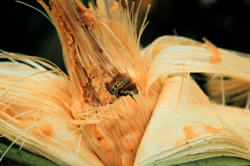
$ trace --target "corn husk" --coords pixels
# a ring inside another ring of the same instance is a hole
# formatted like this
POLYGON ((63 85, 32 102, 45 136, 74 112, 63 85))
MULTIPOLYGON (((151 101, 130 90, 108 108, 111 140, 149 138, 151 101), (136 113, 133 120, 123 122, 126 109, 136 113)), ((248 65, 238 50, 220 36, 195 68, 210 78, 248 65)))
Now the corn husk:
POLYGON ((248 114, 248 110, 234 107, 229 107, 211 103, 196 83, 191 79, 180 77, 173 77, 166 80, 158 101, 153 115, 141 142, 134 165, 170 165, 184 163, 191 161, 218 156, 233 156, 248 159, 250 158, 249 147, 250 143, 249 136, 249 131, 246 126, 248 126, 250 118, 248 114))
POLYGON ((48 158, 59 164, 66 165, 73 165, 76 163, 85 163, 88 165, 102 165, 102 162, 98 159, 94 153, 89 150, 86 146, 75 127, 70 122, 72 116, 70 112, 72 100, 70 94, 70 83, 66 76, 58 69, 41 60, 21 55, 6 55, 6 51, 5 54, 1 54, 1 60, 8 59, 12 61, 0 62, 1 76, 0 74, 1 104, 0 122, 1 135, 20 145, 20 149, 23 147, 33 152, 48 158))
POLYGON ((134 165, 152 165, 156 164, 169 165, 183 163, 200 159, 224 155, 229 156, 234 156, 249 159, 249 149, 248 130, 244 126, 248 126, 249 116, 248 111, 249 101, 244 109, 233 107, 225 106, 225 102, 220 105, 213 104, 210 100, 194 82, 191 78, 190 73, 211 73, 206 75, 214 78, 209 80, 207 86, 210 93, 219 95, 221 99, 227 101, 228 97, 236 94, 245 91, 247 95, 240 95, 237 101, 247 100, 247 96, 249 92, 249 75, 250 77, 249 59, 238 56, 233 52, 218 48, 207 41, 205 43, 201 43, 181 37, 166 36, 158 39, 145 49, 142 54, 148 63, 149 69, 149 77, 148 88, 150 88, 150 82, 158 78, 163 86, 162 90, 152 117, 141 143, 138 151, 136 160, 134 165), (229 80, 221 80, 222 76, 232 78, 229 80), (177 78, 176 75, 181 75, 183 78, 177 78), (183 73, 189 73, 184 76, 183 73), (154 147, 154 151, 150 150, 154 147))
MULTIPOLYGON (((208 73, 214 76, 231 76, 235 81, 242 80, 248 83, 250 75, 249 59, 238 56, 234 52, 218 48, 208 41, 201 43, 183 37, 169 36, 161 37, 140 52, 140 36, 146 24, 145 19, 138 35, 136 31, 138 13, 134 13, 134 5, 129 9, 126 0, 124 9, 121 2, 105 1, 97 0, 97 6, 90 4, 89 10, 78 0, 51 0, 49 8, 43 1, 39 1, 49 15, 59 35, 62 46, 65 63, 69 76, 67 76, 55 66, 37 58, 3 52, 0 57, 6 61, 0 63, 1 72, 0 77, 0 105, 1 109, 0 116, 1 125, 0 132, 3 136, 31 151, 40 154, 61 165, 149 165, 162 164, 167 165, 187 162, 205 158, 225 155, 239 157, 250 160, 249 149, 248 109, 232 107, 212 103, 190 76, 190 73, 208 73), (132 96, 122 96, 118 98, 110 93, 111 87, 125 75, 131 78, 131 84, 138 89, 139 93, 132 96)), ((218 92, 223 94, 225 88, 218 92)), ((233 93, 239 93, 236 89, 233 93)), ((215 88, 220 88, 216 84, 215 88)))

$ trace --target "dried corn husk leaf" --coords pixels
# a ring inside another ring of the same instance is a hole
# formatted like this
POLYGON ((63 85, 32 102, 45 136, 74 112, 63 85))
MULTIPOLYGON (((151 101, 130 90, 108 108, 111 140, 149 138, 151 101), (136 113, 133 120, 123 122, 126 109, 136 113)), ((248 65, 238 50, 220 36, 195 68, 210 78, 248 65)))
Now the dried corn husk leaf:
POLYGON ((167 165, 183 163, 200 159, 223 155, 228 156, 232 156, 250 159, 250 155, 249 151, 250 141, 249 137, 250 131, 248 128, 250 121, 249 110, 233 107, 228 107, 210 103, 208 99, 199 87, 193 80, 182 77, 173 77, 166 80, 158 101, 153 115, 141 142, 134 165, 156 165, 158 164, 167 165))
MULTIPOLYGON (((238 56, 232 52, 224 49, 216 48, 214 46, 198 44, 193 47, 193 43, 189 45, 180 45, 180 40, 187 43, 191 41, 190 39, 182 38, 171 41, 169 36, 160 38, 160 41, 156 40, 152 45, 148 47, 149 50, 145 51, 143 56, 145 60, 151 59, 152 63, 148 65, 150 69, 149 71, 147 89, 149 89, 152 83, 155 80, 161 76, 166 75, 164 76, 183 73, 213 73, 219 75, 228 75, 233 76, 239 79, 243 79, 248 82, 250 81, 250 70, 249 66, 250 62, 250 59, 238 56), (169 46, 176 44, 177 40, 177 46, 169 46), (163 41, 165 38, 165 44, 163 41)), ((174 38, 180 38, 178 37, 171 37, 174 38)))
MULTIPOLYGON (((239 76, 225 75, 205 74, 207 78, 206 88, 209 96, 211 100, 216 102, 219 103, 226 104, 248 108, 249 108, 249 106, 250 96, 249 98, 250 90, 249 81, 245 79, 241 79, 237 77, 239 76)), ((250 55, 250 54, 243 53, 235 51, 231 51, 234 53, 242 57, 249 59, 250 55)), ((246 60, 245 64, 249 65, 249 62, 250 61, 246 60)))
MULTIPOLYGON (((154 41, 153 43, 142 51, 142 55, 147 63, 151 63, 154 58, 157 59, 153 64, 147 66, 153 66, 151 74, 153 78, 152 81, 160 75, 171 75, 171 73, 179 73, 183 72, 196 73, 202 73, 206 76, 208 81, 206 85, 206 88, 211 100, 224 104, 229 104, 239 106, 243 106, 245 103, 247 108, 249 107, 249 102, 248 98, 250 89, 249 83, 250 69, 249 67, 250 61, 249 59, 250 55, 248 54, 235 51, 231 51, 220 48, 218 48, 204 38, 205 43, 201 43, 184 37, 167 36, 163 36, 154 41), (159 71, 158 74, 154 74, 154 70, 159 71)), ((166 76, 162 76, 163 80, 166 76)), ((148 86, 150 86, 149 82, 148 86)))

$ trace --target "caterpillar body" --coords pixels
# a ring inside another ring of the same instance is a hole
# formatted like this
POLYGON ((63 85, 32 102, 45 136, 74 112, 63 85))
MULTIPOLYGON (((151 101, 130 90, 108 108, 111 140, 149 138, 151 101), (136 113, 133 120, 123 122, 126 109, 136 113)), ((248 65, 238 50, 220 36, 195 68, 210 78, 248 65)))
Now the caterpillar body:
POLYGON ((117 97, 131 95, 129 96, 133 97, 133 94, 138 94, 138 92, 137 88, 136 88, 132 90, 121 90, 124 88, 130 83, 130 78, 128 77, 123 77, 122 79, 114 84, 111 91, 111 94, 115 95, 117 97))
POLYGON ((120 96, 125 96, 130 95, 132 98, 134 93, 134 95, 137 94, 138 94, 138 90, 136 88, 132 90, 120 90, 119 93, 120 96))

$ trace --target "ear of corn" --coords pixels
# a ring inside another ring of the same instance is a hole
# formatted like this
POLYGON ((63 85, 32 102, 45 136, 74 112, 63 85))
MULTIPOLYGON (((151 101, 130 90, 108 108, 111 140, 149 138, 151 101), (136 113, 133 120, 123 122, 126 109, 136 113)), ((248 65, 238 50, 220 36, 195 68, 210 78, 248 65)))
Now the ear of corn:
POLYGON ((131 10, 122 8, 121 2, 117 3, 104 3, 104 1, 97 1, 96 7, 90 4, 89 10, 77 0, 65 1, 54 0, 50 2, 51 11, 47 10, 52 19, 61 39, 66 64, 72 83, 72 112, 73 118, 72 122, 79 130, 84 138, 90 149, 94 151, 106 165, 131 165, 133 161, 142 136, 149 120, 159 92, 161 88, 155 81, 153 89, 147 91, 148 97, 146 95, 147 69, 143 63, 139 53, 139 37, 136 32, 137 19, 131 20, 131 15, 134 15, 133 6, 131 10), (124 76, 129 76, 140 93, 132 98, 128 96, 117 99, 110 92, 107 87, 115 83, 124 76), (111 5, 111 9, 106 7, 111 5))
MULTIPOLYGON (((134 13, 134 5, 129 10, 127 0, 123 9, 121 2, 105 1, 97 0, 97 6, 90 4, 89 10, 78 0, 50 0, 49 8, 43 1, 38 0, 45 9, 52 20, 59 35, 63 50, 63 54, 69 78, 57 68, 36 58, 31 58, 26 56, 1 54, 1 58, 6 58, 11 60, 5 63, 0 62, 1 76, 0 116, 1 124, 0 131, 4 136, 27 149, 40 154, 62 165, 139 165, 176 164, 221 155, 236 156, 249 159, 249 129, 244 126, 249 126, 249 116, 247 110, 215 104, 210 101, 191 78, 189 73, 211 73, 212 77, 221 76, 229 76, 238 81, 244 80, 244 91, 248 90, 247 84, 250 76, 249 59, 241 57, 230 51, 218 48, 208 41, 201 43, 182 37, 165 36, 158 39, 149 46, 140 52, 139 43, 141 34, 146 24, 145 19, 138 35, 136 32, 138 13, 134 13), (129 78, 129 88, 138 90, 138 94, 127 96, 112 95, 112 86, 125 77, 129 78)), ((221 93, 230 91, 230 85, 225 84, 217 96, 221 93)), ((238 93, 236 88, 230 95, 238 93)), ((223 95, 223 100, 228 100, 227 96, 223 95)), ((213 82, 207 83, 210 88, 213 82)), ((211 89, 210 95, 214 96, 211 89)))
MULTIPOLYGON (((142 136, 148 123, 159 94, 161 87, 157 81, 154 83, 154 87, 146 92, 147 69, 140 56, 139 49, 139 39, 141 34, 137 35, 136 31, 137 19, 130 20, 134 15, 134 9, 124 9, 120 2, 105 3, 102 1, 97 1, 97 8, 90 4, 89 10, 78 0, 51 0, 49 8, 41 1, 39 1, 45 9, 53 22, 61 40, 66 67, 70 77, 70 81, 67 95, 70 97, 65 102, 68 106, 67 111, 63 112, 58 110, 63 116, 66 112, 67 121, 74 130, 73 131, 78 137, 76 142, 79 142, 74 155, 78 156, 81 150, 85 145, 99 157, 105 165, 132 165, 138 147, 142 136), (125 75, 131 79, 130 84, 133 89, 137 89, 139 93, 132 96, 127 96, 118 98, 111 94, 111 87, 125 75)), ((140 34, 144 28, 143 24, 140 34)), ((76 165, 82 162, 75 162, 76 165)), ((53 158, 54 162, 57 159, 53 158)))

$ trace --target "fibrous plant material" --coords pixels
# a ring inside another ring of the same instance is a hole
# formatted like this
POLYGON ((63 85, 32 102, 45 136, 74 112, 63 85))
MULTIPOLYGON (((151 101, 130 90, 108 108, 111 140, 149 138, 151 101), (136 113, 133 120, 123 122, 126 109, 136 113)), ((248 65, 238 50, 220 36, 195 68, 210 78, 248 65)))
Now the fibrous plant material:
POLYGON ((149 96, 146 96, 146 89, 147 71, 146 67, 142 62, 139 52, 139 38, 135 30, 136 24, 136 20, 131 20, 131 15, 133 15, 134 9, 126 10, 117 2, 109 4, 102 1, 97 1, 97 8, 89 4, 90 8, 88 10, 79 0, 71 1, 63 1, 53 0, 49 2, 51 10, 47 9, 48 13, 52 19, 57 30, 62 43, 64 57, 72 85, 72 96, 73 100, 71 113, 73 118, 72 122, 78 129, 90 149, 95 152, 102 161, 107 165, 131 165, 133 161, 142 136, 149 120, 159 92, 161 88, 155 81, 155 89, 147 92, 149 96), (130 84, 134 88, 138 89, 139 93, 132 96, 128 95, 122 98, 117 99, 118 95, 113 95, 110 88, 124 76, 128 76, 132 80, 130 84), (111 9, 106 7, 111 5, 111 9))
MULTIPOLYGON (((39 1, 46 10, 58 32, 62 44, 65 64, 71 80, 64 84, 67 88, 68 100, 63 102, 68 105, 60 114, 73 130, 73 134, 78 133, 77 147, 74 148, 75 154, 79 155, 82 146, 86 146, 98 156, 105 165, 132 165, 139 144, 150 118, 161 87, 157 81, 154 84, 154 88, 146 92, 147 74, 147 69, 140 56, 139 39, 144 27, 144 23, 139 35, 136 34, 137 19, 130 17, 139 13, 134 13, 134 8, 123 9, 121 2, 111 2, 97 1, 97 7, 89 3, 90 8, 88 9, 78 0, 59 0, 51 0, 48 8, 42 1, 39 1), (116 82, 120 81, 123 77, 130 78, 129 85, 120 90, 118 95, 113 95, 111 92, 112 87, 116 82)), ((43 119, 40 117, 41 111, 34 115, 29 115, 28 110, 24 114, 34 118, 34 125, 36 119, 43 119)), ((53 128, 49 132, 54 133, 53 128)), ((48 100, 44 97, 43 102, 48 100)), ((35 130, 32 126, 31 131, 35 130)), ((55 84, 57 82, 50 80, 55 84)), ((58 98, 63 96, 57 95, 58 98)), ((35 107, 39 107, 38 103, 35 107)), ((54 135, 50 136, 54 139, 54 135)), ((74 163, 82 163, 77 161, 74 163)), ((81 152, 81 155, 86 154, 81 152)))
MULTIPOLYGON (((146 16, 138 34, 137 25, 138 10, 134 10, 134 3, 129 8, 128 1, 120 2, 97 0, 96 5, 92 4, 87 8, 78 0, 50 0, 48 7, 43 1, 38 0, 45 9, 52 21, 59 35, 63 50, 63 56, 69 77, 56 67, 45 60, 28 56, 10 54, 6 52, 1 52, 0 73, 0 134, 27 149, 44 156, 61 165, 122 165, 126 166, 133 165, 176 164, 204 158, 223 155, 236 156, 249 159, 249 129, 246 127, 250 121, 248 113, 249 109, 234 108, 212 103, 191 78, 190 73, 209 73, 213 76, 222 75, 229 76, 237 80, 243 80, 249 83, 250 71, 249 66, 250 60, 239 56, 230 51, 218 48, 208 41, 201 43, 183 37, 167 36, 159 38, 146 48, 140 51, 140 38, 146 24, 146 16)), ((226 87, 219 92, 224 92, 226 87)))

